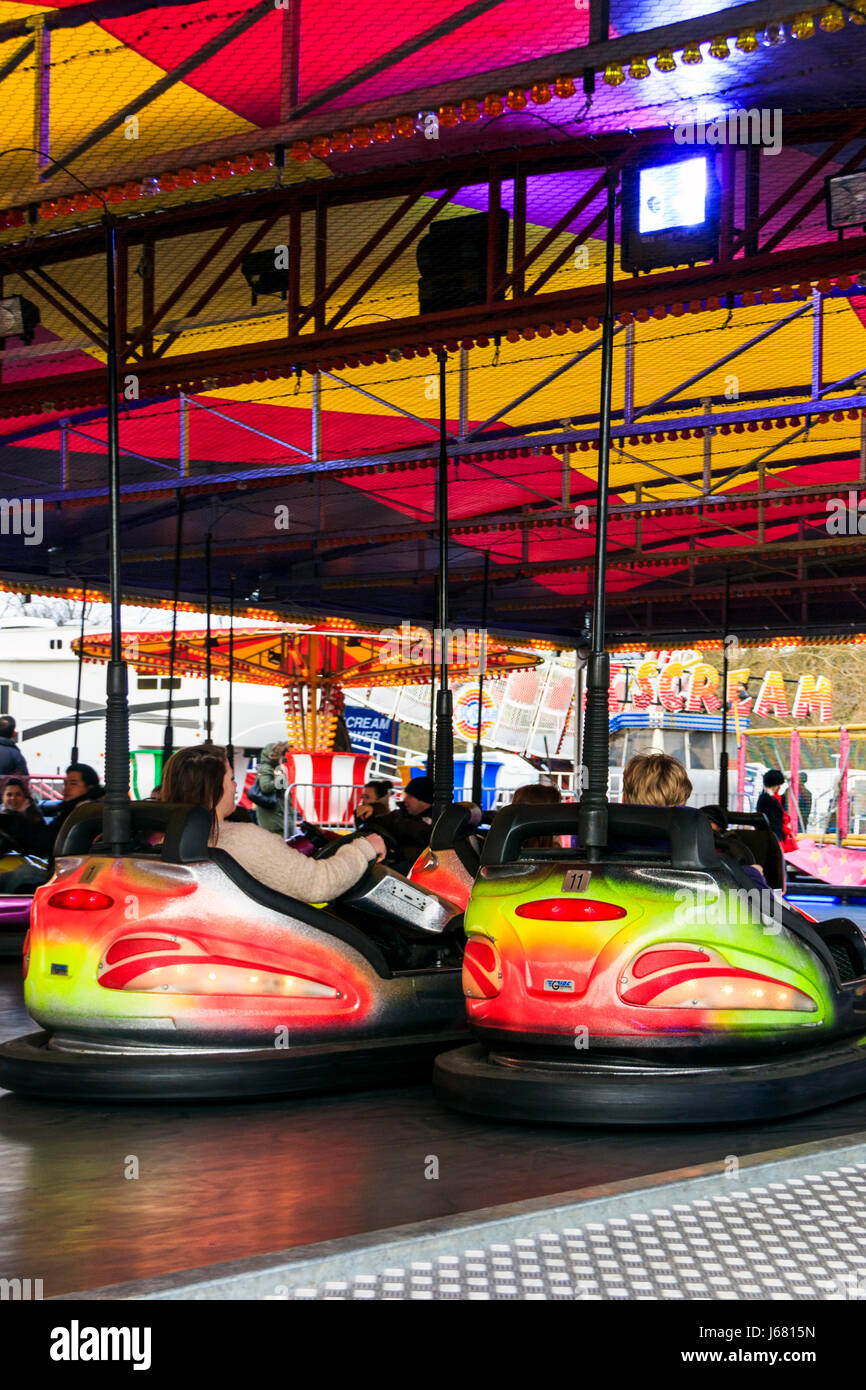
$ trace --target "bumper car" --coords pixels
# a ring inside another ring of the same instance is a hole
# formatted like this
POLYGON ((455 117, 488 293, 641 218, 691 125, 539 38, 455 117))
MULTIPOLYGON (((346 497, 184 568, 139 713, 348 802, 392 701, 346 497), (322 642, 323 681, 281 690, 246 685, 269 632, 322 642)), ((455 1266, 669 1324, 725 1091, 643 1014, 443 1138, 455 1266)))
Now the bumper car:
POLYGON ((49 878, 47 860, 21 851, 13 838, 0 827, 0 959, 7 959, 21 956, 23 942, 29 923, 34 891, 49 878))
POLYGON ((769 889, 759 889, 738 863, 716 852, 710 822, 696 809, 609 805, 607 846, 598 862, 590 862, 577 850, 521 850, 523 841, 536 834, 577 834, 579 808, 572 806, 511 807, 499 815, 486 841, 465 917, 464 987, 474 1043, 436 1058, 434 1082, 439 1099, 458 1110, 512 1120, 648 1126, 766 1120, 820 1107, 866 1092, 866 942, 856 926, 844 918, 814 923, 769 889))
POLYGON ((410 882, 440 895, 464 912, 469 900, 473 884, 481 863, 472 804, 463 802, 446 807, 432 828, 430 844, 418 857, 408 875, 410 882))
POLYGON ((311 906, 264 887, 224 851, 208 848, 209 815, 199 807, 138 803, 131 805, 133 844, 122 856, 101 853, 102 804, 79 808, 61 831, 53 880, 36 891, 24 955, 25 1005, 41 1031, 0 1047, 0 1087, 31 1096, 70 1100, 161 1101, 297 1094, 406 1080, 429 1067, 435 1052, 465 1038, 465 1010, 460 982, 462 915, 452 904, 378 865, 329 907, 311 906))

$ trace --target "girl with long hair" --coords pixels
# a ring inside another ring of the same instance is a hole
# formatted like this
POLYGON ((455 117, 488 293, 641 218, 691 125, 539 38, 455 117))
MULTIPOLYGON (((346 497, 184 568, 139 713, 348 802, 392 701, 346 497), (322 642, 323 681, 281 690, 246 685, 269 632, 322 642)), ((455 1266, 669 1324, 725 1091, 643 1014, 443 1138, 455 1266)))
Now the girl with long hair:
POLYGON ((373 834, 346 844, 330 859, 319 861, 305 857, 272 833, 252 824, 232 823, 226 820, 235 807, 235 779, 224 748, 207 744, 180 749, 174 753, 162 769, 161 800, 166 803, 203 806, 211 815, 211 845, 224 850, 257 880, 277 891, 309 903, 329 902, 341 895, 360 879, 370 864, 385 857, 385 846, 380 836, 373 834))

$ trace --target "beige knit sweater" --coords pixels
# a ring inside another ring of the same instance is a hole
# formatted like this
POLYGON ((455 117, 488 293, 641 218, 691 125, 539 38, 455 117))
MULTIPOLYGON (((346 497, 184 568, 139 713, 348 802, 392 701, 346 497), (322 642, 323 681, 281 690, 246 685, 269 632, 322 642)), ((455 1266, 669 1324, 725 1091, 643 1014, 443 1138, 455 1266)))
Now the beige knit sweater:
POLYGON ((375 851, 366 838, 356 840, 344 846, 331 858, 322 861, 309 858, 284 843, 279 836, 253 824, 220 821, 214 844, 227 853, 260 882, 279 892, 309 903, 325 903, 337 898, 359 880, 369 864, 376 859, 375 851))

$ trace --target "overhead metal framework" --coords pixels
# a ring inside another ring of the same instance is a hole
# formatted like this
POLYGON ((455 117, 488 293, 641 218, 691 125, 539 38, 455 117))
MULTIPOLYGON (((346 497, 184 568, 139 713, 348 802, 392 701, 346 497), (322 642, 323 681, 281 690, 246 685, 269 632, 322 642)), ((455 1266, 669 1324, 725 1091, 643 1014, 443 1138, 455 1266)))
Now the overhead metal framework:
MULTIPOLYGON (((6 182, 0 158, 0 294, 22 294, 40 306, 45 330, 31 348, 7 341, 0 355, 0 489, 21 484, 45 506, 45 547, 14 544, 5 582, 102 583, 106 490, 100 474, 107 310, 99 271, 101 211, 88 190, 109 189, 117 238, 125 568, 129 594, 149 591, 152 572, 171 555, 170 520, 180 491, 190 504, 183 592, 202 595, 207 535, 218 596, 235 574, 249 613, 362 609, 372 619, 414 613, 433 577, 432 470, 439 403, 428 393, 437 350, 445 348, 458 416, 447 424, 455 614, 474 620, 485 554, 493 561, 492 625, 503 631, 531 628, 565 640, 579 627, 590 587, 598 396, 595 384, 603 290, 598 253, 606 173, 673 148, 671 124, 695 103, 686 72, 668 103, 616 107, 621 92, 601 85, 603 69, 721 32, 736 36, 776 16, 772 6, 754 3, 641 30, 638 11, 621 5, 611 24, 594 4, 580 44, 543 43, 531 62, 484 65, 422 84, 443 44, 471 39, 473 24, 522 0, 480 0, 394 36, 311 86, 304 74, 304 6, 279 7, 280 60, 274 123, 226 120, 222 133, 179 146, 122 140, 123 125, 179 95, 275 21, 272 3, 220 9, 215 28, 197 30, 161 74, 137 66, 127 88, 95 105, 67 136, 58 110, 60 37, 98 22, 120 44, 117 27, 139 15, 146 40, 153 6, 114 0, 0 22, 0 84, 27 80, 33 100, 32 148, 6 182), (430 316, 417 313, 415 251, 432 222, 473 211, 488 215, 488 276, 484 303, 430 316), (575 97, 544 106, 545 139, 532 110, 470 125, 472 101, 488 93, 543 89, 566 73, 575 97), (287 298, 250 307, 240 271, 245 256, 276 245, 287 252, 287 298), (404 146, 393 138, 404 111, 443 116, 429 141, 420 120, 404 146), (506 274, 494 273, 500 210, 511 216, 506 274), (375 120, 389 128, 382 149, 356 136, 375 120), (274 534, 273 512, 287 498, 293 519, 287 534, 274 534), (327 156, 294 158, 297 147, 327 137, 327 156)), ((866 95, 852 60, 866 47, 866 28, 851 26, 844 56, 839 35, 816 33, 814 71, 759 58, 770 100, 784 104, 784 146, 776 159, 756 144, 718 149, 722 235, 716 261, 617 280, 609 615, 622 639, 713 624, 728 575, 732 620, 748 631, 760 596, 762 619, 805 629, 862 625, 865 535, 827 533, 827 502, 866 481, 866 334, 861 345, 866 229, 830 234, 823 219, 824 177, 865 167, 866 95), (835 66, 845 107, 822 111, 822 62, 835 66)), ((749 73, 741 69, 725 104, 753 101, 749 73)), ((167 29, 183 5, 160 6, 167 29)))

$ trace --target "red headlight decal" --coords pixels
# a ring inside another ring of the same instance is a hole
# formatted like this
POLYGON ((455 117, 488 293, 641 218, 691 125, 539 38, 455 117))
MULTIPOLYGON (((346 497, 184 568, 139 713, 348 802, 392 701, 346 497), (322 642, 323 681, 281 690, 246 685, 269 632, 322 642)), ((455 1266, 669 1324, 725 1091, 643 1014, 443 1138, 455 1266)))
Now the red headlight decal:
POLYGON ((152 951, 169 950, 176 950, 180 948, 177 942, 155 937, 137 936, 120 938, 109 947, 105 955, 106 964, 112 965, 131 956, 138 956, 152 951))
POLYGON ((627 916, 627 909, 618 905, 585 898, 549 898, 519 905, 515 910, 515 915, 525 919, 547 921, 578 922, 589 922, 621 919, 627 916))
POLYGON ((492 942, 479 936, 470 936, 465 949, 463 961, 462 974, 464 993, 469 999, 492 998, 500 994, 502 982, 501 960, 498 951, 492 942))
POLYGON ((708 963, 711 957, 701 950, 671 949, 659 949, 649 950, 640 955, 634 964, 632 971, 634 978, 641 979, 661 969, 669 969, 680 965, 708 963))
POLYGON ((62 890, 54 894, 48 899, 49 906, 69 910, 103 910, 113 905, 113 898, 96 890, 76 887, 62 890))

